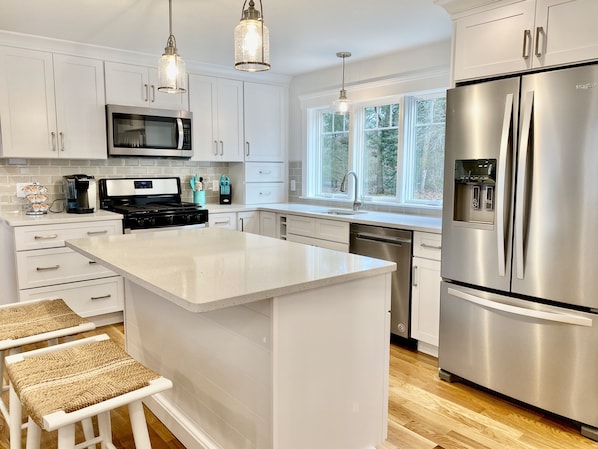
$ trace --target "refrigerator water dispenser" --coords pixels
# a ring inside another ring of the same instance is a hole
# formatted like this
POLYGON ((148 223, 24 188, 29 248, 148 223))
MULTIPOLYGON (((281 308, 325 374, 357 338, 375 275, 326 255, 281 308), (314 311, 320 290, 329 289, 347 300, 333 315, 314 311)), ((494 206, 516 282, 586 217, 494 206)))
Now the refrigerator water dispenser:
POLYGON ((495 216, 495 203, 496 163, 496 159, 476 159, 474 160, 455 160, 455 169, 454 210, 453 217, 454 221, 470 223, 489 224, 494 224, 495 216))

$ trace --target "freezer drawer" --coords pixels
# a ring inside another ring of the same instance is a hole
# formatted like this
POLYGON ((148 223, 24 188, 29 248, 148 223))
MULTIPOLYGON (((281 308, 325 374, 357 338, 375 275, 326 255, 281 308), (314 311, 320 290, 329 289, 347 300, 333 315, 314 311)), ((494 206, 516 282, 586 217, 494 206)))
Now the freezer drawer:
POLYGON ((598 343, 598 315, 534 303, 442 282, 441 295, 439 362, 440 369, 516 399, 594 427, 598 427, 598 391, 595 386, 598 375, 598 359, 595 354, 598 343))

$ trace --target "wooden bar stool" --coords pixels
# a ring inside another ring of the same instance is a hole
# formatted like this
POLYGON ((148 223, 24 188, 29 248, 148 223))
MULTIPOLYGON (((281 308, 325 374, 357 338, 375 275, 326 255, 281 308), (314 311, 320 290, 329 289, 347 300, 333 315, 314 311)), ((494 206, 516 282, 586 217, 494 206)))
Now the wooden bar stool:
POLYGON ((76 449, 102 443, 102 448, 117 449, 112 442, 110 418, 110 411, 124 405, 128 405, 136 449, 150 449, 151 445, 142 405, 143 399, 172 387, 172 382, 136 361, 106 335, 91 337, 6 357, 6 367, 10 388, 11 427, 15 426, 22 409, 28 414, 27 449, 39 449, 42 429, 48 431, 58 430, 58 449, 76 449), (97 416, 99 435, 75 445, 75 423, 97 416))
MULTIPOLYGON (((25 345, 41 343, 56 344, 58 338, 71 337, 79 333, 95 329, 95 324, 83 318, 70 309, 62 299, 44 299, 10 304, 0 306, 0 383, 2 393, 8 390, 8 384, 4 384, 4 373, 5 357, 12 353, 20 352, 25 345)), ((11 423, 9 410, 4 400, 0 399, 0 410, 7 424, 11 423)), ((17 438, 20 446, 20 434, 22 427, 27 426, 19 424, 19 428, 10 430, 11 437, 17 438)), ((89 423, 84 423, 85 432, 89 431, 89 423)))

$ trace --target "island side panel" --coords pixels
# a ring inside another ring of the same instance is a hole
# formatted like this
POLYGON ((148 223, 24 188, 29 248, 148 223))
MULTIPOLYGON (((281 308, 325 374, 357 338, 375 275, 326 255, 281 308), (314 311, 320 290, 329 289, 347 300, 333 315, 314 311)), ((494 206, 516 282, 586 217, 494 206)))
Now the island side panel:
POLYGON ((271 327, 272 299, 205 313, 192 313, 127 280, 125 307, 125 331, 127 352, 172 381, 175 387, 147 404, 188 449, 219 448, 225 449, 252 448, 267 449, 272 448, 272 368, 271 327))
POLYGON ((377 446, 385 440, 387 435, 390 318, 390 273, 276 298, 273 306, 274 396, 274 449, 328 449, 332 448, 361 449, 377 446))

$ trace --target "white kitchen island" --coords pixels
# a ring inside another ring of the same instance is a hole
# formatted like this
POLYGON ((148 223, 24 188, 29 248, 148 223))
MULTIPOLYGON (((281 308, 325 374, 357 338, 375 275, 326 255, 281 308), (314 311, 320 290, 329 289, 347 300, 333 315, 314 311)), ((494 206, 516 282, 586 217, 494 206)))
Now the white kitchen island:
POLYGON ((156 397, 147 405, 187 448, 263 449, 368 449, 377 446, 386 438, 389 354, 390 273, 396 268, 394 263, 250 234, 216 228, 141 233, 67 241, 67 246, 105 265, 125 278, 125 326, 126 348, 131 355, 173 381, 175 388, 156 397))

